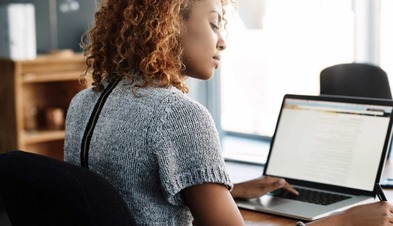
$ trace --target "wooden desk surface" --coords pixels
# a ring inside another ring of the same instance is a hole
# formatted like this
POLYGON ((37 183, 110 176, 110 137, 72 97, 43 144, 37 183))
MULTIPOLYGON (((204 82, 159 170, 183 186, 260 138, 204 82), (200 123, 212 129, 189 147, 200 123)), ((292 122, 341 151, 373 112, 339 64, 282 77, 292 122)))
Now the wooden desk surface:
MULTIPOLYGON (((261 225, 263 221, 263 225, 274 226, 294 226, 297 221, 293 219, 267 214, 262 213, 254 211, 242 209, 240 209, 242 215, 244 219, 247 226, 257 225, 261 225)), ((393 177, 393 160, 391 157, 387 162, 383 173, 382 178, 391 177, 393 177)), ((388 200, 393 200, 393 189, 384 189, 386 195, 388 200)))

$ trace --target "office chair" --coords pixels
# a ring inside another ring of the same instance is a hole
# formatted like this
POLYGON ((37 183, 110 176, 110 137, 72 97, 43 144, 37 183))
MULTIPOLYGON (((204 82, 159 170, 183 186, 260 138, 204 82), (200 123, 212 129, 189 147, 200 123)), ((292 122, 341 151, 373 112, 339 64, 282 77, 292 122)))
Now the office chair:
POLYGON ((362 63, 348 63, 346 64, 339 64, 328 67, 322 70, 320 74, 320 94, 349 96, 366 97, 377 98, 392 99, 392 96, 388 79, 386 72, 378 66, 362 63))
MULTIPOLYGON (((320 72, 320 95, 339 95, 343 96, 366 97, 373 98, 392 99, 391 91, 387 74, 384 70, 377 66, 363 63, 348 63, 344 64, 339 64, 328 67, 324 69, 320 72)), ((390 146, 388 150, 387 157, 390 157, 392 147, 390 146)))
POLYGON ((6 153, 0 154, 0 195, 9 217, 10 221, 13 226, 24 226, 29 225, 50 226, 103 226, 114 225, 119 226, 136 224, 127 206, 119 194, 117 190, 102 177, 84 168, 68 163, 36 154, 16 150, 6 153))

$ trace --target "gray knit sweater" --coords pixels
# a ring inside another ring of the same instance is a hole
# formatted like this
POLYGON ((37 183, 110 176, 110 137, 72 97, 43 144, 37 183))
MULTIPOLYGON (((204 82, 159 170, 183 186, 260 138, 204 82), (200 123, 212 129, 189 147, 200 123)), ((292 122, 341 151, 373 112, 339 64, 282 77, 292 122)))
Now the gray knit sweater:
MULTIPOLYGON (((90 169, 106 178, 118 189, 139 225, 191 225, 192 217, 181 196, 181 190, 192 185, 211 182, 225 184, 230 190, 232 186, 223 161, 219 139, 213 120, 207 110, 201 105, 174 88, 148 88, 138 89, 138 97, 133 96, 129 85, 123 79, 109 96, 101 112, 92 137, 88 156, 90 169)), ((82 91, 74 97, 67 112, 65 148, 65 161, 80 165, 80 156, 81 142, 86 125, 93 108, 100 94, 93 92, 90 88, 82 91)))

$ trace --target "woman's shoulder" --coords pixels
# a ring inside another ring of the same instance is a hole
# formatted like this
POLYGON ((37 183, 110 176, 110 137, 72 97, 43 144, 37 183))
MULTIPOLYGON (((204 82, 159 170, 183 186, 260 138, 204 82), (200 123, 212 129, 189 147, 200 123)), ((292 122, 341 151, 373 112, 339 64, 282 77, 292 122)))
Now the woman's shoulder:
POLYGON ((208 110, 200 103, 193 99, 189 96, 188 95, 183 93, 175 88, 169 88, 171 89, 167 89, 167 92, 165 96, 162 100, 162 106, 165 106, 165 108, 167 112, 171 110, 178 112, 196 112, 206 114, 208 114, 208 110))
POLYGON ((71 105, 85 105, 88 103, 90 103, 96 99, 100 94, 100 93, 93 91, 92 88, 87 88, 80 91, 73 97, 71 101, 71 105))
POLYGON ((161 100, 159 105, 155 111, 155 118, 159 121, 158 125, 162 124, 162 126, 169 127, 173 126, 177 127, 186 128, 192 127, 193 128, 204 128, 206 131, 209 128, 214 128, 214 121, 211 115, 207 109, 200 103, 180 91, 168 89, 160 94, 167 93, 161 100))

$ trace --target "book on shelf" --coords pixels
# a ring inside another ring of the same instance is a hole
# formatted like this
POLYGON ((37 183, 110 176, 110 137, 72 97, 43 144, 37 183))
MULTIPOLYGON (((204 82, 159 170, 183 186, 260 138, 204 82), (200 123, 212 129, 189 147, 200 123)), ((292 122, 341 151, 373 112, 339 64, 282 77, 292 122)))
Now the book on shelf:
POLYGON ((35 9, 33 4, 29 3, 12 3, 8 4, 0 5, 0 57, 9 58, 15 60, 27 60, 34 59, 37 55, 36 39, 35 16, 35 9))

